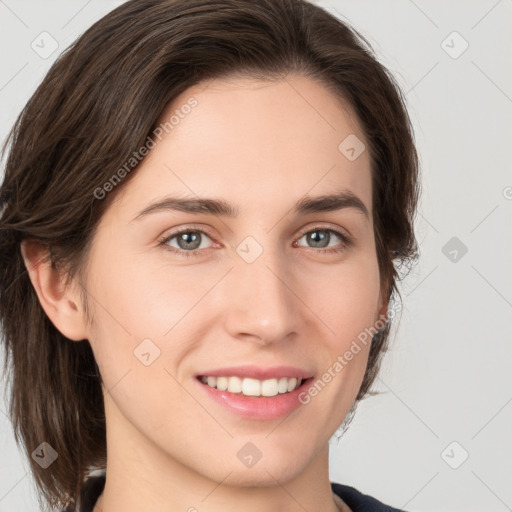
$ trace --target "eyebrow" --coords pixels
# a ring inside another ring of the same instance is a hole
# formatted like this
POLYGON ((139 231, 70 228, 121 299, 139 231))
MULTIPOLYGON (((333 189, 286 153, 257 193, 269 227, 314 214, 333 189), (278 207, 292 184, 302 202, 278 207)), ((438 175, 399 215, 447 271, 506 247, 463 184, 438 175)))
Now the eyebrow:
MULTIPOLYGON (((238 216, 239 212, 239 208, 221 199, 207 198, 184 198, 169 196, 149 205, 139 212, 132 220, 132 222, 140 219, 152 213, 164 211, 176 211, 199 214, 200 213, 234 218, 238 216)), ((334 194, 318 196, 319 197, 303 197, 296 203, 292 209, 293 213, 300 215, 334 211, 351 208, 363 214, 369 221, 369 213, 367 208, 361 199, 348 189, 334 194)))

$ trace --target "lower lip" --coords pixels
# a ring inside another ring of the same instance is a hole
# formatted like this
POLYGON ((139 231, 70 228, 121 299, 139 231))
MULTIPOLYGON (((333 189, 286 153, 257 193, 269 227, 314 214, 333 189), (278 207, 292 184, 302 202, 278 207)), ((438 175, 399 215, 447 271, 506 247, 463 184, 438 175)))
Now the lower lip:
POLYGON ((298 399, 299 395, 306 391, 313 379, 313 376, 303 381, 301 385, 294 391, 276 395, 271 397, 254 397, 246 396, 240 393, 231 393, 227 391, 221 391, 216 388, 211 387, 196 378, 198 384, 210 398, 221 404, 230 411, 241 417, 246 419, 267 420, 279 418, 289 414, 303 404, 298 399))

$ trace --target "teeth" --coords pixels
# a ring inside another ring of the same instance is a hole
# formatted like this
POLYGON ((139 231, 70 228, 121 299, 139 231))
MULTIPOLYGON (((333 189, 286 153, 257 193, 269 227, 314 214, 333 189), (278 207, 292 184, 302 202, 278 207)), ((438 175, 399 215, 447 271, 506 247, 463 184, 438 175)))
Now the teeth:
POLYGON ((283 377, 279 379, 275 379, 260 380, 251 378, 227 377, 202 376, 200 380, 209 386, 224 391, 226 390, 232 393, 240 393, 246 396, 260 396, 269 397, 293 391, 302 384, 302 379, 283 377))
POLYGON ((228 378, 226 377, 218 377, 217 380, 216 385, 217 389, 222 390, 227 390, 228 388, 228 378))

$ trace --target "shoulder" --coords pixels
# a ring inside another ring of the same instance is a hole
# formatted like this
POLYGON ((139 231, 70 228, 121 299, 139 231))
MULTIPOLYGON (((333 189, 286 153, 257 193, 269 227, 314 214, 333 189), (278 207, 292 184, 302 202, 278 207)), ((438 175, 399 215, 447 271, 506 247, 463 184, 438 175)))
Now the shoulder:
POLYGON ((353 487, 333 482, 331 482, 332 491, 342 499, 350 507, 353 512, 406 512, 402 510, 394 508, 385 504, 370 496, 362 493, 353 487))

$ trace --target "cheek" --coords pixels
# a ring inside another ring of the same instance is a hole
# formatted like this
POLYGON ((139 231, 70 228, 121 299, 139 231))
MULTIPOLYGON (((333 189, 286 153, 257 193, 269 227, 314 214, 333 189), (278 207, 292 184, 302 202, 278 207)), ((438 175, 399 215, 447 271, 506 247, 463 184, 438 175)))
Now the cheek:
POLYGON ((315 274, 314 280, 304 281, 301 293, 308 305, 318 318, 325 334, 325 339, 331 349, 338 351, 343 350, 355 339, 364 337, 363 333, 372 327, 376 320, 375 316, 379 303, 380 286, 378 264, 375 256, 361 254, 335 267, 327 268, 315 274), (315 282, 313 287, 310 282, 315 282))
POLYGON ((95 270, 90 281, 90 288, 98 297, 95 314, 108 324, 114 322, 135 338, 162 337, 185 317, 208 291, 219 276, 219 269, 203 270, 199 273, 196 266, 171 265, 165 262, 165 258, 160 255, 151 254, 129 255, 104 251, 105 257, 98 258, 93 263, 95 270))
POLYGON ((199 274, 195 265, 183 266, 162 264, 162 260, 143 255, 131 257, 124 256, 122 251, 115 252, 112 248, 102 251, 101 257, 91 257, 93 271, 87 285, 93 320, 90 341, 106 387, 113 385, 129 371, 137 373, 151 368, 161 372, 166 368, 172 371, 177 364, 194 346, 193 340, 201 340, 209 325, 201 300, 206 296, 213 285, 223 273, 212 267, 199 274), (152 362, 147 368, 142 364, 147 352, 152 362))

